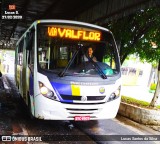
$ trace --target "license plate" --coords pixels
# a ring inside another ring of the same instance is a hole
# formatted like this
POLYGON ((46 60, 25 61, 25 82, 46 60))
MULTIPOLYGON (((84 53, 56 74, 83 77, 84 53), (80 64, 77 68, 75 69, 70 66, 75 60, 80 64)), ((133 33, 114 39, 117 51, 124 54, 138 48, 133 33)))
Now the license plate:
POLYGON ((74 119, 76 121, 89 121, 90 120, 90 116, 75 116, 74 119))

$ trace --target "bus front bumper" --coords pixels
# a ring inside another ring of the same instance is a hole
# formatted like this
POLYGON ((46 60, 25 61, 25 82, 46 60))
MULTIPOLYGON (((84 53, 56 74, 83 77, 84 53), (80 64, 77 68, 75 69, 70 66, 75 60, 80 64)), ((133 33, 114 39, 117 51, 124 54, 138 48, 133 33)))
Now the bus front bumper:
POLYGON ((89 120, 107 119, 115 118, 115 117, 117 114, 119 107, 121 98, 119 96, 117 99, 101 104, 72 104, 68 103, 68 104, 48 99, 43 96, 39 95, 40 96, 36 97, 35 108, 35 117, 40 119, 53 120, 74 120, 74 118, 79 116, 82 117, 88 116, 91 119, 89 120))

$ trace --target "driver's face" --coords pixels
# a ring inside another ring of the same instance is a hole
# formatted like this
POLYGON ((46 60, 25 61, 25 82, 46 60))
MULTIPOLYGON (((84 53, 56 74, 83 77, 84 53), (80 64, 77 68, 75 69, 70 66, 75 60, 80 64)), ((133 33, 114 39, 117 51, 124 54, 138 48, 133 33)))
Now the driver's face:
POLYGON ((91 48, 89 48, 88 51, 89 56, 92 56, 93 53, 93 49, 91 48))

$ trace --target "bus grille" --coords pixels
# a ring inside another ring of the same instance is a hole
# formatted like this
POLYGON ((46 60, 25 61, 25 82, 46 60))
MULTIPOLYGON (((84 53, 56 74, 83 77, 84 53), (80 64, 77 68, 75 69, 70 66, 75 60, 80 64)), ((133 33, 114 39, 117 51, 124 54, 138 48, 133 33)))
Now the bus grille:
POLYGON ((86 114, 91 115, 98 113, 100 110, 101 109, 82 109, 70 108, 66 108, 66 109, 70 114, 75 115, 79 114, 84 115, 88 115, 86 114))
MULTIPOLYGON (((74 100, 81 101, 82 96, 75 96, 67 95, 63 95, 61 94, 62 99, 65 100, 74 100)), ((107 96, 87 96, 87 101, 98 101, 105 100, 103 99, 107 96)))

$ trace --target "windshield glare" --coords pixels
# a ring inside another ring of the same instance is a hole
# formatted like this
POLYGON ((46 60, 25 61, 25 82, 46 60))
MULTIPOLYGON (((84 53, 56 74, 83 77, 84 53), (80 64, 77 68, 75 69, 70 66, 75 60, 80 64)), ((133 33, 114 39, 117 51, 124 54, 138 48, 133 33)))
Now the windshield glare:
POLYGON ((41 69, 52 71, 52 72, 57 74, 62 73, 65 75, 90 76, 98 76, 102 74, 104 74, 108 76, 111 76, 118 73, 119 72, 117 56, 117 53, 114 47, 114 44, 111 43, 113 42, 108 40, 98 41, 87 41, 72 39, 67 39, 56 37, 50 37, 44 34, 41 33, 43 29, 39 29, 38 38, 38 64, 41 69))

